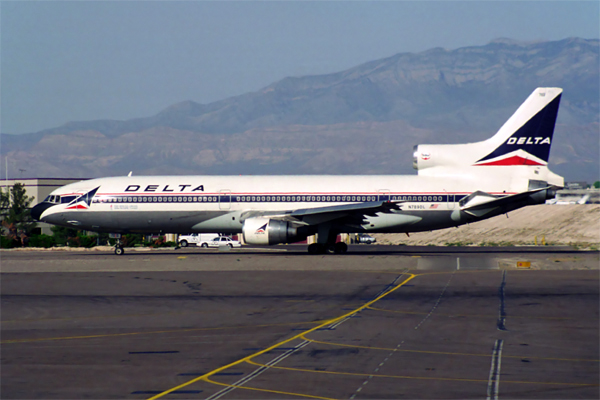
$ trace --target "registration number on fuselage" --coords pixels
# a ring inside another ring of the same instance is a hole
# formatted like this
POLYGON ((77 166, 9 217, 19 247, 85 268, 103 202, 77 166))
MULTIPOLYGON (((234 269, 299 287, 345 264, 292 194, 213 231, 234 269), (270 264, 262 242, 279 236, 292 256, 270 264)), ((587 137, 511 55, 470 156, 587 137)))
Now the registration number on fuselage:
POLYGON ((115 204, 110 206, 112 207, 110 208, 117 210, 134 210, 138 209, 138 206, 136 205, 118 204, 115 204))

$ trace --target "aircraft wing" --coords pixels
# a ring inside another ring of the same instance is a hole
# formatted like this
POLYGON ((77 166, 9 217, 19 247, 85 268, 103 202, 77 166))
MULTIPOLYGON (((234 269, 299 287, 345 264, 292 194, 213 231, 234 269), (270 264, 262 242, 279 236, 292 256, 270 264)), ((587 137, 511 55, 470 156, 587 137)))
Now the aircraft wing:
POLYGON ((280 212, 258 211, 250 211, 242 215, 242 220, 257 217, 268 217, 272 219, 284 220, 297 223, 301 225, 314 225, 335 220, 340 218, 351 217, 361 220, 367 216, 374 216, 378 213, 389 213, 395 210, 401 210, 400 204, 403 201, 374 201, 370 202, 354 203, 351 204, 299 209, 280 212))

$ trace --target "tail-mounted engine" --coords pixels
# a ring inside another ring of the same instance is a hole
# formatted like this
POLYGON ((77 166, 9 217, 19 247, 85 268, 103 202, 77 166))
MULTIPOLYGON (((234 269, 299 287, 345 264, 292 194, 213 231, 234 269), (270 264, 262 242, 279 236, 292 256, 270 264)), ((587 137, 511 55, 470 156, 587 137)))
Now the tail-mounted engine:
POLYGON ((290 222, 265 218, 256 217, 245 220, 242 229, 244 240, 247 244, 262 245, 271 245, 283 243, 294 243, 306 239, 307 235, 299 232, 297 227, 293 226, 290 222))
POLYGON ((413 147, 413 168, 419 171, 430 168, 437 167, 459 167, 471 164, 465 162, 465 154, 470 154, 474 150, 467 147, 473 145, 437 145, 421 144, 413 147))

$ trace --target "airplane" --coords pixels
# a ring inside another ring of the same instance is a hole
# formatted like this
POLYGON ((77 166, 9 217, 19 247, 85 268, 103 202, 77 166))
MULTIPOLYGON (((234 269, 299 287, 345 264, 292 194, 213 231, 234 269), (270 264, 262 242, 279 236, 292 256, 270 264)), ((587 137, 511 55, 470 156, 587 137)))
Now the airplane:
MULTIPOLYGON (((525 206, 539 204, 555 197, 556 191, 564 186, 564 178, 548 170, 548 161, 562 88, 537 88, 491 138, 475 143, 444 145, 418 145, 414 147, 413 163, 418 175, 387 175, 221 176, 130 176, 98 178, 70 184, 54 190, 47 198, 32 209, 31 214, 35 219, 52 224, 91 231, 119 234, 130 233, 242 233, 245 243, 255 245, 270 245, 299 242, 317 233, 317 241, 307 247, 310 254, 345 253, 348 245, 335 242, 339 233, 405 233, 436 230, 470 223, 506 213, 525 206)), ((125 253, 119 241, 115 247, 115 255, 125 253)))
POLYGON ((546 204, 553 205, 579 205, 586 204, 590 200, 591 196, 590 194, 586 194, 578 199, 568 200, 561 199, 561 200, 555 198, 546 201, 546 204))

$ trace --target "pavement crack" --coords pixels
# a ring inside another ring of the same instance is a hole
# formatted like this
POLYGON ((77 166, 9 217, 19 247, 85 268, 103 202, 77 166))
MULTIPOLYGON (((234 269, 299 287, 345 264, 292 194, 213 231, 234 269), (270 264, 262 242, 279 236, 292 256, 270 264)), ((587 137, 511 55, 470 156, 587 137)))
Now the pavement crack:
POLYGON ((507 331, 505 324, 506 320, 505 303, 505 297, 506 275, 507 270, 503 270, 502 281, 499 287, 498 294, 500 302, 499 307, 499 314, 498 318, 497 325, 498 330, 507 331))

